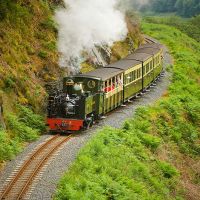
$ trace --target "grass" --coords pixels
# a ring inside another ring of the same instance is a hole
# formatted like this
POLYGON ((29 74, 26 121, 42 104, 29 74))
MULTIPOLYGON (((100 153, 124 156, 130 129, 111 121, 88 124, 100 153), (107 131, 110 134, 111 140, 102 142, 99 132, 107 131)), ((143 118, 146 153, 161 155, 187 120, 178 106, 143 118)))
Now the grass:
MULTIPOLYGON (((71 168, 70 172, 65 175, 62 179, 55 199, 136 199, 170 199, 171 194, 170 189, 175 190, 176 180, 178 176, 178 173, 174 167, 167 163, 159 161, 152 153, 148 143, 143 137, 143 133, 137 129, 125 130, 127 129, 118 130, 111 128, 106 128, 98 134, 98 136, 89 143, 86 148, 81 151, 79 156, 75 163, 71 168)), ((154 137, 154 140, 160 139, 154 137)))
POLYGON ((143 23, 143 31, 164 43, 169 47, 171 53, 174 57, 174 61, 172 82, 167 92, 163 98, 153 106, 138 109, 134 118, 126 121, 121 129, 105 128, 87 144, 85 148, 80 152, 78 157, 67 173, 65 174, 60 182, 54 199, 58 200, 65 199, 70 199, 74 200, 81 199, 115 199, 119 200, 123 199, 184 199, 188 197, 194 199, 196 194, 200 195, 197 187, 198 181, 198 167, 191 169, 191 165, 196 164, 200 154, 199 138, 200 106, 199 73, 199 64, 200 44, 177 29, 169 26, 150 23, 143 23), (190 186, 184 183, 189 182, 190 186), (188 163, 182 161, 186 159, 188 163))
MULTIPOLYGON (((65 69, 61 69, 58 65, 58 60, 59 54, 57 51, 57 35, 58 31, 53 17, 56 7, 63 3, 59 1, 30 1, 26 2, 22 1, 5 0, 0 2, 0 88, 0 94, 3 98, 4 117, 8 130, 1 130, 1 136, 0 145, 2 150, 5 145, 5 147, 0 158, 0 163, 12 158, 18 152, 23 148, 25 143, 36 139, 40 133, 45 131, 44 122, 43 117, 35 114, 45 115, 46 111, 46 106, 47 94, 44 86, 46 82, 51 82, 56 80, 64 74, 65 69)), ((128 48, 126 41, 119 44, 114 48, 116 56, 119 57, 120 55, 125 56, 123 55, 129 51, 124 52, 124 47, 128 48)), ((82 71, 85 72, 92 70, 95 66, 90 63, 83 63, 82 71)), ((138 30, 136 34, 141 34, 138 30)))
POLYGON ((172 26, 179 29, 180 30, 184 33, 191 37, 197 41, 200 42, 200 15, 198 15, 192 18, 186 19, 184 19, 182 18, 174 15, 170 15, 169 13, 165 16, 146 16, 145 19, 146 22, 158 24, 164 24, 172 26))
POLYGON ((54 3, 45 1, 33 1, 27 2, 19 1, 8 0, 0 2, 0 50, 1 54, 0 59, 0 94, 3 98, 4 117, 7 129, 6 130, 0 129, 0 165, 4 162, 12 158, 24 148, 26 143, 36 140, 40 134, 45 132, 44 120, 42 116, 45 113, 44 108, 47 95, 44 86, 48 76, 48 81, 55 80, 62 72, 57 63, 58 61, 58 54, 56 46, 57 36, 57 32, 54 21, 52 20, 53 12, 52 7, 54 3))
POLYGON ((35 114, 30 108, 20 105, 17 105, 18 113, 19 114, 8 113, 5 115, 5 119, 7 126, 7 130, 0 129, 0 166, 6 160, 12 159, 14 156, 22 150, 25 143, 34 141, 38 138, 41 133, 45 131, 45 126, 43 122, 43 118, 39 115, 35 114))
POLYGON ((58 65, 58 54, 56 46, 57 35, 57 31, 55 27, 55 23, 52 19, 53 13, 51 9, 51 4, 43 1, 26 3, 21 1, 15 2, 11 0, 7 0, 4 2, 0 3, 0 49, 1 53, 0 64, 1 87, 5 96, 13 92, 16 94, 18 103, 22 103, 26 105, 30 105, 37 111, 41 110, 41 104, 37 102, 44 102, 46 95, 45 90, 42 86, 47 75, 53 80, 60 75, 61 71, 58 65), (40 88, 39 95, 32 95, 36 91, 39 86, 40 88))

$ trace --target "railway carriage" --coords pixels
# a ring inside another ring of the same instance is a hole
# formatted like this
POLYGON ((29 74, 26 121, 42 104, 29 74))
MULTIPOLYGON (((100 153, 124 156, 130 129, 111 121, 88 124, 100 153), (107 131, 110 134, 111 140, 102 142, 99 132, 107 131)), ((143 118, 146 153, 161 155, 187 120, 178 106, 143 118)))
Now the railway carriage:
POLYGON ((161 45, 152 43, 140 46, 135 52, 124 59, 109 65, 84 74, 80 74, 63 78, 63 88, 59 91, 55 92, 49 96, 48 111, 48 117, 47 122, 51 131, 59 132, 76 131, 90 127, 94 121, 99 119, 107 113, 123 104, 138 93, 142 92, 153 82, 154 82, 163 69, 162 67, 163 51, 161 45))
POLYGON ((121 102, 125 102, 127 101, 141 90, 142 90, 142 65, 140 61, 124 59, 112 64, 105 67, 105 69, 111 68, 121 70, 123 71, 123 101, 121 102))
POLYGON ((163 70, 163 50, 162 45, 154 43, 151 44, 148 44, 140 46, 136 51, 137 54, 137 52, 140 53, 144 53, 152 55, 153 59, 153 64, 154 70, 153 68, 154 77, 154 81, 155 79, 163 70))

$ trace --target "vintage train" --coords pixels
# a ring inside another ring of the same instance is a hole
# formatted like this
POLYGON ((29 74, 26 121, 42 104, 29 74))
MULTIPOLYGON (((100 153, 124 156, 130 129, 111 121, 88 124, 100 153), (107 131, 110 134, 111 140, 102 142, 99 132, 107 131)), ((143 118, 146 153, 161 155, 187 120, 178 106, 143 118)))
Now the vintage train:
POLYGON ((99 119, 107 113, 122 105, 138 94, 146 90, 157 78, 163 70, 163 49, 161 45, 156 43, 146 44, 140 46, 135 52, 124 59, 109 65, 84 74, 80 74, 63 78, 63 85, 62 90, 55 92, 49 96, 47 125, 48 124, 50 131, 60 132, 77 131, 91 126, 95 120, 99 119))

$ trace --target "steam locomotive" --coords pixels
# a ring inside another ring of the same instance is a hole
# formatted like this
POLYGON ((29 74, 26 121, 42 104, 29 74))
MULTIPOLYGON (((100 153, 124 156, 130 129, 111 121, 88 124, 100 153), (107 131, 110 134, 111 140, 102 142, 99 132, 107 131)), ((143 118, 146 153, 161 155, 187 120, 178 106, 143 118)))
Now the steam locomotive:
POLYGON ((107 113, 122 105, 138 94, 147 89, 157 78, 163 70, 163 49, 161 45, 156 43, 146 44, 140 46, 135 52, 124 59, 109 65, 84 74, 80 74, 63 78, 62 85, 62 89, 55 92, 49 95, 48 106, 48 116, 47 121, 50 131, 60 132, 77 131, 85 128, 89 128, 94 122, 94 121, 99 119, 107 113))

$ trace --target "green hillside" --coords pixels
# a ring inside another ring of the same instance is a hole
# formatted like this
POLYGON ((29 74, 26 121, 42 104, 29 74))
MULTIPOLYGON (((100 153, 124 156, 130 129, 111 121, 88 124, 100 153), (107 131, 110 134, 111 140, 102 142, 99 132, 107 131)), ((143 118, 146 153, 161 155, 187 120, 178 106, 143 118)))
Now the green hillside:
MULTIPOLYGON (((54 19, 54 12, 57 7, 61 5, 62 0, 30 0, 26 1, 16 0, 5 0, 0 2, 0 102, 3 98, 3 119, 0 114, 0 168, 6 160, 10 160, 26 146, 26 144, 39 138, 39 135, 46 133, 45 122, 47 95, 44 84, 56 80, 64 74, 62 69, 58 65, 57 36, 58 31, 54 19)), ((133 24, 127 17, 128 28, 130 32, 126 40, 117 42, 112 47, 113 54, 111 60, 113 62, 124 57, 128 54, 130 46, 129 45, 130 40, 133 40, 135 47, 143 41, 138 24, 133 24)), ((83 72, 94 69, 89 63, 85 62, 82 69, 83 72)))
POLYGON ((54 9, 56 5, 52 2, 37 0, 29 1, 22 1, 6 0, 0 2, 0 95, 3 99, 4 119, 6 126, 6 130, 3 130, 0 126, 0 166, 3 161, 10 159, 21 150, 25 143, 36 139, 40 133, 45 131, 43 119, 44 118, 34 113, 39 113, 45 116, 45 100, 47 95, 44 86, 45 82, 55 80, 61 72, 57 64, 58 56, 56 45, 56 38, 57 32, 53 18, 54 9))
POLYGON ((200 195, 199 184, 199 166, 198 164, 200 152, 199 140, 200 120, 200 92, 199 87, 200 61, 199 57, 200 53, 200 44, 177 29, 166 25, 145 23, 143 25, 143 31, 147 34, 158 39, 169 47, 171 53, 174 57, 174 62, 172 82, 168 91, 161 100, 151 107, 139 108, 134 119, 127 121, 121 129, 106 128, 93 138, 90 142, 80 153, 77 159, 70 169, 61 180, 55 198, 56 200, 67 199, 75 200, 79 199, 86 200, 93 199, 97 200, 110 199, 122 200, 145 199, 199 199, 200 195))

